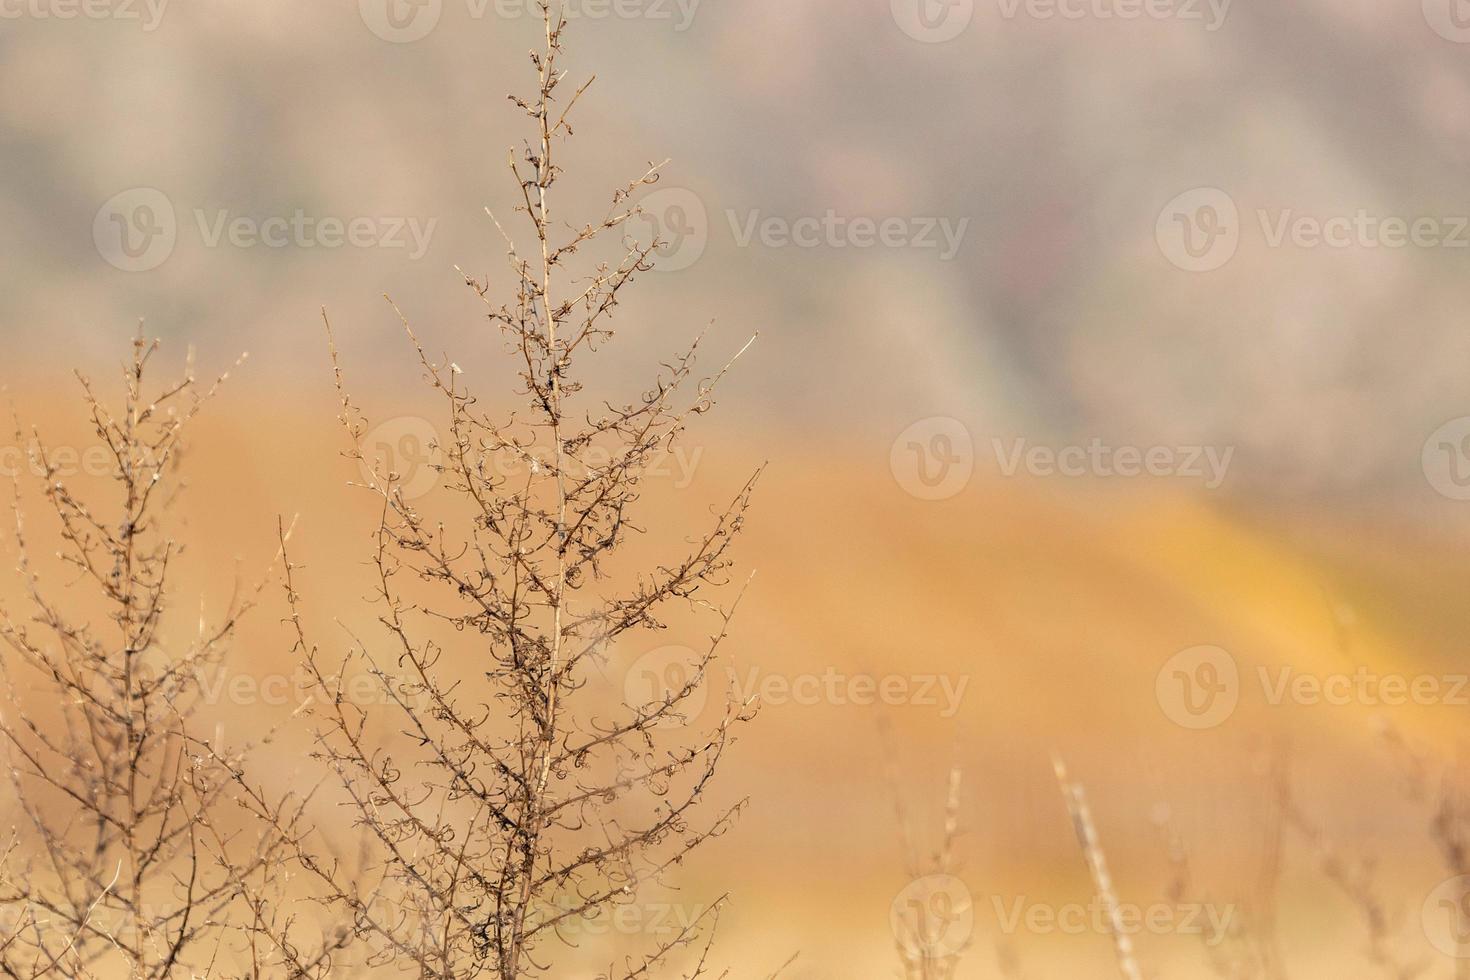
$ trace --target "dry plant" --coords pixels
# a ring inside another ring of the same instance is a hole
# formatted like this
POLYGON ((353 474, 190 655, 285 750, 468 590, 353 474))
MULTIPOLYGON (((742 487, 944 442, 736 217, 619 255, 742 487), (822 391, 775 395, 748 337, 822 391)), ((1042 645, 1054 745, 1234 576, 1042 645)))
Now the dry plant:
MULTIPOLYGON (((575 365, 613 336, 608 322, 628 284, 653 265, 659 242, 638 243, 627 231, 641 211, 631 199, 658 179, 660 164, 615 192, 605 217, 577 228, 555 219, 551 201, 558 180, 557 147, 571 132, 567 115, 591 83, 567 91, 561 61, 566 20, 560 2, 541 2, 545 43, 530 55, 538 81, 533 95, 510 99, 532 121, 536 135, 510 165, 533 242, 526 252, 502 228, 515 285, 510 303, 496 304, 490 280, 466 279, 506 340, 528 408, 500 420, 481 408, 457 363, 434 361, 403 319, 427 383, 443 402, 446 436, 432 449, 440 482, 434 514, 404 493, 404 477, 375 457, 367 421, 347 392, 334 339, 332 360, 351 457, 374 474, 366 488, 381 504, 373 554, 373 607, 383 638, 353 638, 343 658, 328 656, 308 635, 295 566, 285 565, 297 649, 316 685, 316 756, 339 777, 347 808, 368 840, 366 859, 351 864, 326 857, 294 799, 281 804, 240 774, 243 801, 294 841, 296 855, 326 906, 351 922, 365 964, 450 980, 557 975, 580 924, 663 887, 692 851, 727 829, 743 803, 717 804, 708 788, 736 726, 752 717, 754 705, 727 700, 718 719, 699 726, 695 717, 739 597, 722 606, 707 593, 728 583, 729 549, 742 525, 755 480, 753 476, 677 559, 629 572, 613 562, 636 526, 633 512, 646 469, 675 443, 692 417, 710 410, 713 389, 730 365, 703 381, 695 373, 695 341, 632 401, 585 404, 575 365), (590 683, 603 669, 624 670, 613 643, 662 631, 682 609, 710 622, 710 639, 685 673, 649 704, 602 698, 590 683), (365 672, 382 683, 383 705, 363 706, 344 691, 344 678, 365 672), (573 275, 573 259, 617 239, 619 258, 573 275)), ((606 969, 606 977, 644 978, 690 959, 686 977, 706 976, 718 901, 676 932, 606 969)), ((281 939, 262 913, 262 928, 281 939)))
POLYGON ((1070 779, 1064 763, 1059 757, 1054 757, 1054 767, 1059 786, 1069 811, 1078 841, 1086 859, 1097 894, 1106 914, 1119 972, 1127 980, 1142 980, 1142 975, 1136 958, 1132 940, 1125 930, 1120 911, 1120 903, 1095 824, 1083 785, 1070 779))
MULTIPOLYGON (((1451 880, 1470 881, 1470 788, 1470 776, 1462 759, 1443 759, 1415 744, 1394 726, 1384 724, 1379 734, 1400 766, 1407 785, 1409 800, 1429 809, 1428 834, 1438 853, 1442 869, 1451 880)), ((1461 937, 1470 935, 1470 910, 1463 901, 1447 904, 1453 915, 1452 933, 1461 937)), ((1454 960, 1455 980, 1470 978, 1470 959, 1462 956, 1454 960)))
MULTIPOLYGON (((1259 866, 1250 895, 1232 905, 1237 914, 1221 944, 1208 946, 1206 952, 1214 973, 1228 980, 1284 980, 1292 974, 1282 950, 1277 910, 1279 884, 1288 844, 1295 840, 1303 844, 1313 867, 1350 905, 1366 935, 1366 960, 1378 974, 1390 980, 1413 980, 1428 973, 1432 964, 1427 958, 1407 958, 1402 951, 1405 911, 1384 898, 1378 881, 1378 862, 1371 856, 1348 853, 1302 805, 1293 788, 1290 745, 1279 737, 1263 756, 1261 768, 1268 791, 1266 819, 1259 866)), ((1455 766, 1443 765, 1409 740, 1394 726, 1380 719, 1376 734, 1386 745, 1402 769, 1413 802, 1433 801, 1429 835, 1441 856, 1443 867, 1453 877, 1470 875, 1470 805, 1455 766)), ((1157 823, 1163 832, 1173 876, 1167 892, 1171 901, 1180 901, 1192 888, 1188 847, 1172 824, 1169 807, 1163 805, 1157 823)), ((1347 666, 1362 660, 1355 650, 1356 618, 1351 606, 1325 590, 1336 653, 1347 666)), ((1470 976, 1470 961, 1457 959, 1453 970, 1457 980, 1470 976)), ((1468 918, 1463 907, 1454 906, 1461 933, 1468 918)))
MULTIPOLYGON (((1286 976, 1279 947, 1276 914, 1277 890, 1285 827, 1279 811, 1273 807, 1263 829, 1262 859, 1254 877, 1256 882, 1248 895, 1228 903, 1232 913, 1228 927, 1222 933, 1202 935, 1204 952, 1214 973, 1230 980, 1282 980, 1286 976)), ((1194 902, 1209 907, 1222 906, 1209 895, 1196 892, 1190 847, 1175 825, 1172 809, 1166 803, 1155 807, 1153 822, 1161 833, 1171 875, 1163 893, 1172 905, 1194 902)))
MULTIPOLYGON (((1266 801, 1266 813, 1260 829, 1259 859, 1251 870, 1250 886, 1224 904, 1208 893, 1197 890, 1190 847, 1175 823, 1172 806, 1164 802, 1156 806, 1152 821, 1161 834, 1171 875, 1163 893, 1175 905, 1191 902, 1213 908, 1228 908, 1231 912, 1227 927, 1219 933, 1201 933, 1203 950, 1214 974, 1229 980, 1283 980, 1288 975, 1279 937, 1278 892, 1287 839, 1288 824, 1279 793, 1274 791, 1266 801)), ((1266 759, 1262 772, 1270 786, 1278 789, 1286 778, 1286 753, 1277 750, 1266 759)))
POLYGON ((52 591, 34 561, 17 480, 14 498, 19 580, 29 601, 28 615, 0 606, 0 679, 5 689, 0 738, 20 826, 0 865, 0 974, 13 978, 68 977, 159 978, 213 974, 213 964, 234 941, 228 923, 241 876, 269 876, 281 841, 266 837, 235 837, 215 822, 232 782, 215 760, 224 750, 200 751, 194 730, 208 672, 219 668, 240 623, 260 591, 240 588, 216 619, 201 614, 194 634, 178 640, 164 626, 176 593, 177 562, 184 546, 171 535, 166 516, 179 486, 177 471, 184 431, 227 376, 201 391, 190 367, 183 379, 152 394, 145 390, 146 374, 159 344, 138 338, 124 370, 125 396, 119 410, 110 409, 85 377, 79 376, 91 424, 112 470, 106 492, 77 491, 69 482, 63 465, 36 432, 15 437, 30 448, 30 466, 59 525, 60 553, 73 591, 52 591))
POLYGON ((910 881, 892 918, 895 946, 905 976, 911 980, 952 980, 971 940, 967 926, 973 921, 973 907, 968 891, 955 875, 958 870, 957 843, 960 835, 959 820, 962 771, 957 765, 950 770, 945 801, 943 830, 939 846, 928 854, 918 845, 918 833, 897 776, 895 760, 886 756, 887 777, 894 794, 895 810, 905 852, 905 871, 910 881))
POLYGON ((1276 807, 1285 826, 1295 832, 1309 850, 1318 870, 1352 905, 1367 935, 1367 955, 1370 963, 1390 980, 1412 980, 1427 969, 1426 961, 1408 962, 1396 951, 1396 942, 1402 923, 1402 912, 1390 906, 1380 893, 1376 878, 1376 864, 1372 859, 1347 855, 1300 806, 1293 792, 1287 766, 1283 763, 1278 768, 1275 783, 1276 807))
MULTIPOLYGON (((1289 750, 1282 744, 1273 749, 1266 763, 1269 811, 1263 856, 1254 890, 1248 901, 1233 904, 1239 914, 1222 944, 1206 948, 1213 971, 1229 980, 1283 980, 1292 974, 1279 945, 1276 905, 1284 854, 1290 839, 1301 841, 1317 873, 1337 890, 1353 909, 1366 935, 1366 961, 1386 980, 1413 980, 1428 973, 1431 963, 1425 958, 1409 959, 1400 951, 1405 912, 1383 897, 1377 878, 1377 862, 1370 857, 1349 854, 1304 810, 1292 787, 1289 750)), ((1440 797, 1430 831, 1444 858, 1446 869, 1457 875, 1457 857, 1463 853, 1459 844, 1466 827, 1462 803, 1448 785, 1440 797)), ((1158 822, 1166 831, 1173 881, 1167 891, 1171 901, 1178 901, 1190 891, 1188 850, 1166 817, 1158 822)), ((1419 779, 1427 777, 1427 761, 1416 755, 1408 756, 1409 748, 1391 732, 1391 741, 1406 753, 1411 785, 1416 796, 1422 789, 1419 779)), ((1456 961, 1456 977, 1465 969, 1456 961)))

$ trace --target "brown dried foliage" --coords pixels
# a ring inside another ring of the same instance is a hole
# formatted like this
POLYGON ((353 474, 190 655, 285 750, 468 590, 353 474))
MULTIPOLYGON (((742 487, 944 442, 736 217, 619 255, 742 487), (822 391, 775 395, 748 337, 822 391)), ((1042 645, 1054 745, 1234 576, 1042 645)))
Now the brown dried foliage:
MULTIPOLYGON (((307 634, 296 566, 285 564, 298 650, 316 684, 317 757, 336 775, 367 846, 357 862, 329 858, 322 840, 307 831, 299 801, 273 802, 241 773, 244 802, 289 839, 323 903, 351 920, 356 954, 302 957, 263 913, 259 921, 292 955, 295 975, 344 969, 348 960, 438 978, 521 978, 551 973, 577 924, 664 886, 692 851, 727 829, 743 803, 716 804, 708 788, 736 726, 752 717, 754 706, 727 699, 718 719, 700 725, 691 706, 703 700, 737 600, 719 605, 708 593, 729 583, 729 550, 744 520, 755 478, 745 484, 678 558, 629 574, 612 561, 631 535, 645 471, 710 404, 717 380, 696 376, 694 346, 671 361, 648 389, 630 401, 585 405, 576 365, 612 337, 609 321, 625 288, 652 266, 659 243, 633 240, 637 192, 658 180, 659 165, 616 191, 606 216, 577 228, 553 218, 557 147, 571 132, 567 115, 591 82, 564 96, 561 5, 543 2, 544 45, 530 56, 538 81, 530 97, 511 97, 535 127, 535 136, 510 164, 533 245, 524 251, 504 232, 514 284, 511 302, 496 305, 490 281, 467 278, 513 357, 527 408, 501 419, 482 409, 457 364, 431 359, 405 317, 404 326, 430 389, 443 401, 438 492, 423 502, 407 497, 402 475, 382 465, 366 442, 369 424, 347 392, 334 340, 332 358, 352 458, 374 474, 364 488, 381 503, 371 564, 377 637, 354 638, 344 658, 329 657, 307 634), (692 613, 710 621, 708 642, 683 679, 649 704, 609 703, 588 688, 589 678, 626 668, 614 645, 666 629, 672 616, 692 613), (387 703, 370 709, 344 693, 344 678, 364 670, 379 680, 387 703), (620 256, 579 279, 570 271, 574 256, 616 239, 620 256)), ((705 976, 718 902, 681 931, 606 969, 608 978, 643 978, 680 965, 687 977, 705 976)))
POLYGON ((254 606, 260 589, 238 590, 215 623, 201 613, 196 633, 183 640, 165 626, 177 589, 177 561, 184 548, 170 533, 167 515, 178 488, 177 465, 185 430, 224 379, 202 392, 191 373, 150 396, 144 386, 157 345, 138 338, 124 371, 125 399, 115 412, 80 374, 89 419, 110 463, 107 492, 79 491, 38 433, 17 443, 31 445, 30 467, 58 524, 62 547, 57 557, 72 580, 70 590, 51 590, 33 557, 18 480, 13 496, 20 582, 28 599, 29 613, 0 606, 0 676, 5 688, 0 737, 19 825, 0 865, 0 975, 14 978, 220 975, 216 965, 244 940, 233 924, 244 878, 265 879, 282 856, 280 839, 267 835, 234 835, 214 818, 229 807, 230 769, 241 757, 198 741, 196 729, 207 673, 220 668, 243 616, 254 606))

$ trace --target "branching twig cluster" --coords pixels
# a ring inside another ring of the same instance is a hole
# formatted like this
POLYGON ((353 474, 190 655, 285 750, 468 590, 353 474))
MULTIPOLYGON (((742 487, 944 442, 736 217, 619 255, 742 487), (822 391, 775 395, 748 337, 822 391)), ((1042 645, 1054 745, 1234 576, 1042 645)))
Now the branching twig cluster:
POLYGON ((20 826, 0 865, 1 975, 14 978, 122 976, 159 979, 209 969, 239 934, 227 925, 243 877, 269 881, 283 842, 269 835, 235 835, 215 821, 231 783, 218 759, 240 760, 217 745, 202 752, 193 721, 204 700, 203 677, 218 666, 261 589, 239 589, 215 622, 201 614, 194 634, 183 640, 166 628, 182 546, 169 534, 165 516, 178 486, 175 473, 183 432, 226 377, 202 392, 190 369, 182 380, 150 394, 144 387, 157 344, 138 337, 124 372, 125 398, 112 410, 84 376, 81 381, 92 427, 111 464, 110 491, 94 496, 75 488, 39 433, 15 438, 31 447, 30 467, 59 526, 62 547, 57 557, 75 582, 65 596, 49 588, 35 559, 17 482, 13 505, 21 582, 30 611, 0 607, 0 677, 6 700, 0 715, 0 745, 20 826))
MULTIPOLYGON (((241 773, 242 800, 285 837, 327 905, 348 915, 370 965, 392 965, 426 978, 520 978, 548 973, 577 925, 666 884, 692 851, 727 829, 742 804, 715 805, 707 789, 736 726, 750 718, 754 705, 729 701, 718 718, 701 726, 691 706, 701 703, 737 602, 718 606, 706 592, 727 583, 730 546, 740 530, 756 479, 747 482, 681 556, 630 577, 610 565, 632 532, 644 472, 710 404, 715 385, 730 365, 702 381, 695 373, 695 346, 675 358, 645 391, 629 401, 585 405, 576 366, 612 335, 609 322, 625 288, 651 266, 658 242, 637 242, 628 233, 638 191, 658 180, 658 165, 615 192, 607 215, 592 224, 565 225, 553 215, 558 146, 571 132, 568 114, 589 85, 566 94, 560 61, 565 18, 559 2, 543 2, 544 46, 530 55, 538 82, 532 95, 511 99, 533 124, 535 136, 510 163, 532 246, 521 249, 503 228, 514 285, 509 303, 495 304, 490 280, 466 279, 508 342, 527 405, 504 419, 482 409, 457 363, 432 358, 405 317, 403 327, 444 413, 435 512, 404 494, 403 479, 364 445, 369 424, 348 393, 334 339, 330 344, 350 456, 374 474, 366 487, 381 505, 374 535, 372 601, 382 638, 355 637, 344 660, 329 656, 307 635, 296 567, 286 562, 286 582, 297 649, 316 686, 317 755, 336 776, 368 845, 365 859, 354 867, 326 858, 305 825, 299 800, 271 801, 241 773), (605 704, 588 691, 588 680, 611 665, 616 643, 665 629, 681 608, 713 619, 709 638, 683 678, 647 704, 605 704), (388 704, 372 711, 343 693, 343 677, 364 669, 379 680, 388 704), (621 255, 578 279, 570 271, 575 256, 615 237, 621 255), (405 733, 391 751, 379 736, 384 727, 405 733)), ((607 970, 608 978, 647 978, 688 950, 694 976, 704 976, 718 903, 681 931, 607 970)), ((331 957, 295 964, 324 973, 331 957)))
POLYGON ((905 871, 911 882, 909 889, 917 892, 893 918, 895 948, 905 976, 911 980, 952 980, 971 941, 965 925, 974 918, 969 896, 958 877, 962 770, 957 765, 950 769, 946 791, 943 826, 939 846, 928 852, 919 845, 919 832, 907 804, 893 758, 886 757, 887 778, 893 792, 897 821, 904 845, 905 871))

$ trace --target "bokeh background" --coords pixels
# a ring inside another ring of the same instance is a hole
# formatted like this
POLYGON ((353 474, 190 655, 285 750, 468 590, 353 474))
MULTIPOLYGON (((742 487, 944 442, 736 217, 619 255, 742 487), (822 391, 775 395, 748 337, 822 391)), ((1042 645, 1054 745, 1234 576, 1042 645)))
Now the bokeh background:
MULTIPOLYGON (((898 976, 890 914, 911 884, 894 798, 902 800, 921 848, 938 846, 949 769, 963 771, 958 878, 975 911, 957 977, 1106 977, 1118 974, 1106 930, 1007 927, 1002 908, 1087 904, 1094 891, 1052 768, 1055 753, 1085 786, 1124 902, 1276 907, 1277 944, 1292 976, 1378 977, 1360 903, 1332 878, 1369 869, 1395 956, 1431 977, 1462 976, 1435 905, 1455 881, 1431 829, 1466 732, 1470 625, 1470 341, 1464 304, 1470 248, 1470 12, 1462 3, 920 0, 583 0, 566 39, 573 76, 598 75, 564 159, 567 221, 598 218, 612 188, 669 156, 646 223, 671 245, 618 311, 619 338, 592 371, 594 391, 624 393, 711 321, 711 366, 760 333, 650 503, 669 528, 691 527, 769 460, 740 558, 759 573, 730 642, 737 670, 782 682, 837 675, 839 696, 772 697, 725 770, 726 789, 753 801, 739 828, 686 871, 687 904, 730 890, 721 953, 745 975, 763 975, 798 950, 797 979, 898 976), (1344 698, 1273 693, 1282 676, 1427 679, 1437 693, 1400 704, 1355 681, 1344 698), (1159 454, 1151 476, 1096 463, 1095 447, 1159 454), (1282 769, 1310 826, 1276 830, 1282 769), (855 704, 852 679, 896 680, 900 696, 855 704), (1017 447, 1074 451, 1066 473, 1017 447), (1171 898, 1181 844, 1190 852, 1190 881, 1171 898)), ((329 310, 360 405, 393 436, 433 431, 435 408, 384 293, 471 378, 496 379, 501 344, 460 274, 500 269, 504 250, 486 207, 510 224, 515 200, 505 161, 526 130, 504 93, 525 90, 538 18, 514 0, 200 0, 73 7, 62 0, 0 0, 0 380, 21 416, 83 456, 90 444, 71 370, 111 381, 140 318, 179 363, 192 346, 204 374, 251 353, 195 432, 180 518, 194 543, 189 590, 221 604, 234 572, 268 563, 277 515, 297 516, 308 585, 345 620, 362 620, 372 503, 349 489, 319 310, 329 310), (228 234, 300 213, 317 229, 277 248, 228 234), (321 221, 360 224, 371 243, 331 247, 321 221)), ((1213 976, 1201 939, 1170 927, 1136 940, 1148 976, 1213 976)), ((270 607, 250 626, 241 669, 263 677, 291 670, 289 646, 270 607)), ((287 723, 293 705, 221 704, 240 731, 287 723)), ((281 786, 313 777, 288 733, 270 767, 281 786)), ((512 392, 487 382, 484 401, 512 405, 512 392)))

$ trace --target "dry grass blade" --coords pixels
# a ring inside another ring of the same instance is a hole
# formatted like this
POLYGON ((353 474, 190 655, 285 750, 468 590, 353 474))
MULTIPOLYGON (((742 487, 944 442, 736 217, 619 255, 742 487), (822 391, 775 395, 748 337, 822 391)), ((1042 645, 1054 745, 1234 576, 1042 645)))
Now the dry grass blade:
POLYGON ((1131 939, 1125 932, 1114 882, 1092 816, 1082 784, 1071 781, 1064 763, 1058 755, 1053 761, 1057 779, 1069 812, 1079 844, 1086 858, 1092 880, 1105 911, 1119 970, 1125 980, 1143 980, 1131 939))

